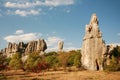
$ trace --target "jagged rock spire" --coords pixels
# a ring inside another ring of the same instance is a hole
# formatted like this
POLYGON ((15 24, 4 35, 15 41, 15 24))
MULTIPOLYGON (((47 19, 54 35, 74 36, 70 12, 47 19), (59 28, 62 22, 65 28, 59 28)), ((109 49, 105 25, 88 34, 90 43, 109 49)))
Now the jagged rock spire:
POLYGON ((64 42, 63 41, 59 41, 58 43, 58 47, 59 51, 62 51, 63 49, 64 42))
POLYGON ((104 54, 105 54, 106 50, 106 46, 103 40, 102 39, 102 33, 100 32, 98 24, 99 22, 97 17, 96 14, 93 14, 91 18, 90 23, 87 25, 86 26, 85 30, 86 32, 83 40, 81 52, 82 54, 82 60, 81 58, 82 64, 86 69, 91 70, 102 70, 103 68, 102 62, 104 54))
POLYGON ((99 22, 96 14, 94 14, 96 13, 92 14, 90 22, 91 25, 95 24, 99 25, 99 22))

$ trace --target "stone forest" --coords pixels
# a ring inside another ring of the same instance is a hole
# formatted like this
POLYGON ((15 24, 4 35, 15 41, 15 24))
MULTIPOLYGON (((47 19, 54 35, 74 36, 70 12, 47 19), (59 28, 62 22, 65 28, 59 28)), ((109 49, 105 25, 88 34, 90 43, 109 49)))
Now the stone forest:
MULTIPOLYGON (((40 39, 35 41, 31 41, 26 43, 22 42, 16 43, 11 43, 9 42, 8 46, 0 51, 0 79, 3 80, 68 80, 68 77, 64 76, 67 79, 64 79, 58 76, 54 73, 58 71, 58 74, 60 74, 60 76, 66 75, 69 76, 68 72, 76 72, 80 73, 77 75, 81 76, 82 76, 82 78, 76 79, 75 77, 76 75, 72 75, 74 76, 70 79, 73 80, 101 80, 101 78, 95 78, 95 77, 92 73, 88 74, 87 71, 102 71, 101 73, 105 75, 107 74, 106 71, 108 72, 111 71, 120 71, 120 46, 116 45, 107 45, 103 39, 102 38, 102 33, 100 29, 99 28, 99 22, 98 18, 96 14, 92 14, 89 24, 88 23, 85 27, 85 34, 83 38, 82 45, 81 49, 77 50, 68 51, 64 51, 64 44, 66 44, 62 41, 59 41, 58 44, 58 50, 57 52, 53 51, 52 52, 48 52, 44 51, 47 49, 47 44, 44 39, 40 39), (85 74, 92 75, 92 78, 88 79, 88 78, 83 77, 82 72, 85 74), (31 74, 37 73, 37 77, 32 75, 32 77, 28 78, 26 77, 24 76, 25 75, 28 76, 28 73, 31 74), (16 75, 17 77, 18 78, 10 76, 10 74, 14 75, 18 72, 18 73, 22 75, 20 77, 16 75), (49 72, 58 77, 50 77, 49 75, 49 72), (19 72, 20 71, 23 71, 24 73, 24 75, 23 76, 22 72, 19 72), (43 77, 47 75, 49 76, 49 77, 43 77), (14 71, 12 72, 8 72, 11 71, 14 70, 14 71), (13 72, 15 71, 16 71, 14 74, 13 72), (59 72, 62 71, 64 72, 59 72)), ((119 77, 115 79, 109 79, 104 77, 104 79, 102 80, 118 80, 120 79, 119 77)), ((98 74, 100 76, 101 76, 99 72, 94 75, 98 74)), ((110 77, 110 73, 109 76, 106 77, 110 77)))

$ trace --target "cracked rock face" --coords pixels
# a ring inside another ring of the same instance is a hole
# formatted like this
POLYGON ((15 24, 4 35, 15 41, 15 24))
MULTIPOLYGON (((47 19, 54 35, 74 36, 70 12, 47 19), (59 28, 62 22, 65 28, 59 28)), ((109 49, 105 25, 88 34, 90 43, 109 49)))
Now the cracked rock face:
POLYGON ((32 53, 37 52, 41 55, 42 54, 44 54, 44 52, 47 48, 47 45, 45 41, 43 40, 45 39, 40 39, 37 41, 33 41, 29 42, 26 44, 22 43, 24 42, 19 42, 18 44, 14 43, 9 43, 7 47, 7 48, 1 50, 0 53, 1 53, 6 56, 8 57, 12 57, 12 55, 16 53, 20 53, 24 55, 26 55, 32 53))
POLYGON ((90 22, 87 26, 86 24, 85 32, 86 32, 84 37, 83 40, 81 52, 82 54, 82 58, 81 60, 82 64, 86 69, 91 70, 103 70, 103 64, 102 66, 103 62, 103 58, 105 53, 106 53, 106 48, 107 50, 105 43, 102 38, 102 32, 101 34, 98 24, 99 26, 99 22, 97 17, 96 14, 93 14, 91 18, 90 22))

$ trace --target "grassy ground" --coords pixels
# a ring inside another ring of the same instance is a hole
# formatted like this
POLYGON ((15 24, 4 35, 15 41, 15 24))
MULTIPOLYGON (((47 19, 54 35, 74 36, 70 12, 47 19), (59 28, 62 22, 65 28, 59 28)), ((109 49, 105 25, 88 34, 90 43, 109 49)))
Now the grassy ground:
POLYGON ((0 72, 0 80, 120 80, 120 72, 109 72, 93 71, 80 71, 72 72, 56 71, 46 72, 42 73, 44 72, 38 73, 32 73, 24 72, 20 70, 16 71, 12 70, 10 71, 6 71, 8 72, 4 71, 0 72))

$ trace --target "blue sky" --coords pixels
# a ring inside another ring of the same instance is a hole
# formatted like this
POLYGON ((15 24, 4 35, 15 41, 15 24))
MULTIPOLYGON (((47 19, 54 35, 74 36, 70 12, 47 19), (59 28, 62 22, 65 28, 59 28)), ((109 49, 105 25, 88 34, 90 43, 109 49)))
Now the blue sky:
POLYGON ((7 46, 8 42, 17 42, 22 41, 26 42, 40 38, 44 38, 46 41, 48 45, 48 50, 57 50, 57 42, 62 40, 63 42, 64 40, 64 49, 66 50, 75 49, 79 49, 82 45, 82 40, 85 32, 85 25, 90 23, 89 22, 92 14, 95 13, 97 14, 99 21, 99 27, 101 31, 103 34, 103 39, 105 40, 106 44, 120 44, 120 25, 119 27, 120 21, 120 8, 119 10, 120 4, 120 0, 0 0, 0 49, 4 48, 7 46))

